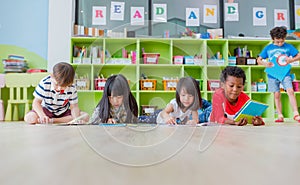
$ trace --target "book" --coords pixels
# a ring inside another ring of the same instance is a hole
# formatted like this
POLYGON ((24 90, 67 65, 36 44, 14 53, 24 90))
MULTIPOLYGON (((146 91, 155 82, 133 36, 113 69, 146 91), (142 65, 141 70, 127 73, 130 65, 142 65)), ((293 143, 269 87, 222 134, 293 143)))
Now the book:
POLYGON ((289 56, 283 55, 279 55, 276 59, 275 57, 269 61, 273 63, 273 67, 267 67, 265 70, 266 73, 275 78, 281 81, 283 80, 285 76, 289 73, 291 69, 291 65, 286 63, 286 58, 289 56))
POLYGON ((268 105, 254 100, 248 100, 239 111, 235 114, 234 119, 234 121, 238 121, 243 118, 247 118, 248 119, 248 123, 251 123, 252 121, 252 117, 257 116, 261 116, 263 113, 268 107, 268 105))

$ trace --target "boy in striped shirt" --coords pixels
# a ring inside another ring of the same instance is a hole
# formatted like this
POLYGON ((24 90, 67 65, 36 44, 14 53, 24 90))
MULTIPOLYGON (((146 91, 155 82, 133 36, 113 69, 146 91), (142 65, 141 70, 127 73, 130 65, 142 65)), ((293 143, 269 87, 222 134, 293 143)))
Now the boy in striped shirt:
POLYGON ((24 118, 25 122, 32 124, 41 123, 66 123, 71 121, 79 117, 83 116, 81 122, 88 122, 89 118, 88 114, 79 110, 78 103, 78 99, 76 87, 73 84, 75 72, 72 66, 69 63, 61 62, 56 64, 53 68, 53 73, 42 79, 36 88, 33 94, 34 98, 32 106, 32 110, 27 113, 24 118))

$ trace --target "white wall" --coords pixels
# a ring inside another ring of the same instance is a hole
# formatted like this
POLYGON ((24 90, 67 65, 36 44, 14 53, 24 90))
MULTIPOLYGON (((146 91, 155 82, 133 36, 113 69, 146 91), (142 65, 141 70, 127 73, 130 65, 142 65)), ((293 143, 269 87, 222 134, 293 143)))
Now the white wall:
POLYGON ((71 0, 49 0, 49 5, 48 28, 48 66, 47 68, 50 73, 54 65, 59 62, 70 62, 71 46, 72 27, 74 21, 73 17, 73 12, 75 4, 75 1, 71 0))

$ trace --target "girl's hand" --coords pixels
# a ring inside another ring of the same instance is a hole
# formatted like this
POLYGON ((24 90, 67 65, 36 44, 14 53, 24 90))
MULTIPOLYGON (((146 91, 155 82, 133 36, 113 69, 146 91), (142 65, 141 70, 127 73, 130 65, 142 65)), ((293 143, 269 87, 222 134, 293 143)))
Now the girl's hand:
POLYGON ((117 123, 115 119, 111 118, 109 118, 107 122, 107 123, 112 124, 116 124, 117 123))
POLYGON ((186 124, 196 125, 197 123, 197 121, 195 120, 188 120, 186 124))
POLYGON ((253 126, 257 126, 264 125, 265 124, 262 118, 258 116, 256 116, 252 118, 252 122, 253 126))
POLYGON ((168 124, 176 124, 176 121, 174 117, 169 117, 165 119, 165 122, 168 124))

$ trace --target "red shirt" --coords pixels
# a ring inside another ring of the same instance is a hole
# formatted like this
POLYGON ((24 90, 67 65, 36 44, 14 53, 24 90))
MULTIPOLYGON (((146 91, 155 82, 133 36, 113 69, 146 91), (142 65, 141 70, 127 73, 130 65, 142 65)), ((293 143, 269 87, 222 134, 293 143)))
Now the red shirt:
POLYGON ((227 100, 225 96, 224 89, 222 88, 220 88, 216 90, 213 96, 212 103, 212 112, 210 118, 210 122, 224 123, 227 118, 232 119, 236 112, 238 112, 243 105, 250 99, 247 94, 246 94, 243 92, 241 92, 235 105, 233 105, 227 100))

